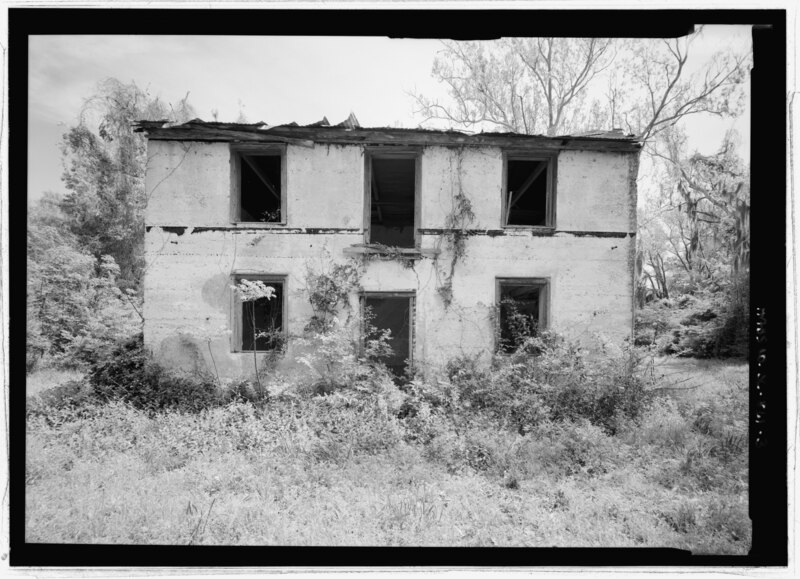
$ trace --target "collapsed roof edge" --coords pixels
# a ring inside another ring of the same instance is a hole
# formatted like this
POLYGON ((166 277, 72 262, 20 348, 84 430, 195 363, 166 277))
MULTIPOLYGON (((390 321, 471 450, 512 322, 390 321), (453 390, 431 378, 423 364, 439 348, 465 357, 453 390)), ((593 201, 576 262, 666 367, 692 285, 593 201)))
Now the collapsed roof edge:
POLYGON ((581 133, 549 136, 510 132, 490 132, 470 133, 454 129, 403 128, 399 127, 362 127, 352 112, 344 122, 332 125, 325 116, 319 121, 306 125, 300 125, 295 122, 271 125, 264 122, 252 123, 228 123, 195 119, 181 123, 166 121, 137 121, 132 124, 134 132, 145 132, 149 138, 157 140, 246 141, 256 141, 272 138, 291 138, 295 136, 312 141, 317 140, 322 141, 337 140, 369 142, 378 134, 385 140, 402 144, 403 139, 423 139, 452 140, 462 144, 488 144, 492 141, 507 140, 523 142, 529 140, 537 141, 541 143, 562 141, 562 145, 568 142, 594 143, 598 147, 603 148, 602 143, 607 143, 609 148, 641 148, 642 140, 633 134, 626 134, 620 129, 586 131, 581 133))

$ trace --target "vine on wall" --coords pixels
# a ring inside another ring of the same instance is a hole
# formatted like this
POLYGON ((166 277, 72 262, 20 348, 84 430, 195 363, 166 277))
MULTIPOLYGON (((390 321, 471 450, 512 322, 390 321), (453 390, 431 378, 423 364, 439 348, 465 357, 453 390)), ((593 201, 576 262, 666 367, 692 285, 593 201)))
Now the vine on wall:
POLYGON ((315 271, 308 263, 306 269, 306 292, 314 314, 305 329, 312 331, 323 332, 330 330, 337 311, 340 305, 349 310, 349 299, 350 293, 361 291, 361 279, 362 269, 354 259, 346 263, 332 263, 329 251, 323 250, 323 258, 327 265, 321 269, 315 271))
POLYGON ((450 174, 455 177, 455 192, 453 196, 451 209, 445 219, 444 224, 446 231, 443 235, 443 239, 450 256, 449 267, 443 280, 437 290, 447 309, 451 305, 453 296, 453 278, 457 262, 466 255, 466 246, 465 242, 468 226, 474 222, 475 216, 470 199, 464 194, 462 180, 463 147, 458 149, 454 168, 452 157, 450 162, 451 168, 450 174))
POLYGON ((373 242, 366 245, 367 248, 375 250, 375 253, 366 253, 362 255, 363 264, 373 260, 397 261, 406 269, 413 269, 414 265, 414 258, 403 252, 403 248, 390 246, 377 242, 373 242))

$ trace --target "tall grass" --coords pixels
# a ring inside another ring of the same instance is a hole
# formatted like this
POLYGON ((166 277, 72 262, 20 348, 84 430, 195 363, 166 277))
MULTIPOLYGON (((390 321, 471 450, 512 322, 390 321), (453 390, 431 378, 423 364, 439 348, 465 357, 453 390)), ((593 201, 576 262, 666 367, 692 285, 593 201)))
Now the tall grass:
POLYGON ((688 391, 664 391, 627 418, 616 417, 613 433, 602 420, 576 415, 559 421, 547 412, 521 430, 501 413, 502 406, 481 407, 452 379, 437 387, 419 381, 406 387, 404 405, 386 404, 386 391, 340 391, 328 396, 281 396, 264 405, 235 400, 192 412, 174 409, 155 412, 120 401, 48 406, 38 397, 31 398, 28 422, 26 540, 34 542, 209 544, 361 545, 643 546, 684 548, 706 553, 747 553, 751 531, 747 515, 746 366, 734 363, 686 363, 700 385, 688 391))

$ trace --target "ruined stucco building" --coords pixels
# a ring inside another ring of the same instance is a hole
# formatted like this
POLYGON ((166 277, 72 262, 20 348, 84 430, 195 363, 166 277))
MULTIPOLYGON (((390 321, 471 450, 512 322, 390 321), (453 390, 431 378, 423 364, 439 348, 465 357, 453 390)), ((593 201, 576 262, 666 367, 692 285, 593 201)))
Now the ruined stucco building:
POLYGON ((276 298, 255 308, 289 338, 302 332, 313 312, 304 288, 307 270, 355 260, 362 262, 361 290, 351 296, 352 308, 371 306, 377 326, 393 329, 397 365, 405 359, 438 363, 459 355, 479 356, 491 353, 503 337, 502 300, 513 297, 538 323, 571 337, 623 343, 632 334, 636 216, 636 180, 640 143, 617 132, 554 137, 493 133, 467 135, 462 132, 360 127, 353 116, 335 127, 325 120, 310 126, 190 122, 178 125, 142 121, 137 128, 148 136, 145 302, 145 340, 156 356, 175 366, 191 365, 211 352, 220 374, 231 378, 252 372, 252 349, 269 351, 269 341, 256 339, 246 320, 250 317, 230 287, 240 279, 262 280, 276 289, 276 298))

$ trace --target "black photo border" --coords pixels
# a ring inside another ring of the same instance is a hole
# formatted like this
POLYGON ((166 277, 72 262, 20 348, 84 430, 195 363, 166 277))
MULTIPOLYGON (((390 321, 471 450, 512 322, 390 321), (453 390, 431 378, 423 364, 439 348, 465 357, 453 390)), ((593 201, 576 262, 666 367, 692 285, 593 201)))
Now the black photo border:
POLYGON ((10 383, 9 430, 10 458, 10 566, 15 567, 141 567, 408 566, 698 566, 786 566, 788 561, 786 384, 786 248, 785 244, 786 202, 786 11, 782 9, 746 10, 492 10, 478 9, 443 10, 353 9, 349 10, 261 9, 9 8, 9 217, 10 383), (702 556, 675 549, 473 548, 167 546, 44 544, 25 543, 25 310, 26 238, 28 37, 32 35, 75 34, 268 35, 382 36, 416 38, 490 39, 505 36, 675 37, 687 34, 698 24, 753 24, 754 66, 752 71, 751 188, 751 332, 750 513, 753 524, 753 547, 747 556, 702 556))

